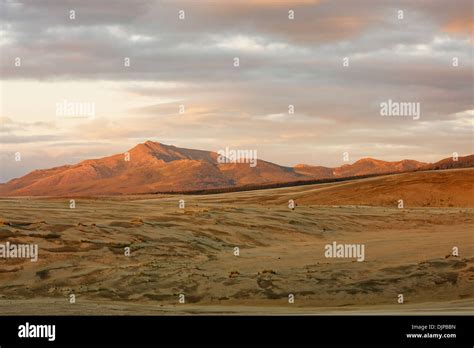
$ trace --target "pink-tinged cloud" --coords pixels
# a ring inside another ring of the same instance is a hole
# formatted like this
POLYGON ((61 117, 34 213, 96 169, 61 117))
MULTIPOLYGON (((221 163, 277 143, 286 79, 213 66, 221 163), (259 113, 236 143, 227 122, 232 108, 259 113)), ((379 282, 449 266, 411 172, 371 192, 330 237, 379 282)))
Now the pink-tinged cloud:
POLYGON ((456 34, 462 34, 470 36, 470 42, 474 44, 474 20, 471 18, 455 18, 457 19, 453 19, 448 22, 443 26, 443 30, 449 33, 456 34))

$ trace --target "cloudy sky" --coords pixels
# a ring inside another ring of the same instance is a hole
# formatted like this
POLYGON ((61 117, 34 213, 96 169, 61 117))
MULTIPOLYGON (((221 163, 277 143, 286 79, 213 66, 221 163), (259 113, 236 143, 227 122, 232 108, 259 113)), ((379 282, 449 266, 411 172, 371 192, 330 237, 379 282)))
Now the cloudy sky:
POLYGON ((457 152, 461 155, 473 153, 473 9, 471 1, 296 0, 106 1, 0 0, 1 106, 0 113, 0 183, 33 170, 66 164, 126 151, 138 143, 151 140, 183 147, 217 151, 225 148, 257 150, 259 158, 290 166, 300 163, 334 166, 343 164, 343 153, 348 151, 351 162, 363 157, 374 157, 386 160, 414 159, 433 162, 457 152), (421 109, 421 118, 380 116, 380 103, 390 100, 397 102, 417 102, 421 109), (95 105, 95 117, 65 117, 57 114, 57 104, 63 101, 95 105), (288 105, 294 105, 294 114, 288 112, 288 105), (21 153, 21 161, 15 161, 16 152, 21 153), (289 11, 294 11, 294 19, 289 19, 289 11), (240 66, 233 66, 237 56, 240 66), (346 56, 350 64, 343 65, 346 56))

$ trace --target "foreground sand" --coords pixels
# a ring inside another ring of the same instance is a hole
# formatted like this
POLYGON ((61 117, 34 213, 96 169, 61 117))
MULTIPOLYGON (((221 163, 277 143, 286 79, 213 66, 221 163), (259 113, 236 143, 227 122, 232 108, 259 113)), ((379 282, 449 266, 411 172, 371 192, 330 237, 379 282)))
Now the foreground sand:
MULTIPOLYGON (((474 313, 474 209, 469 200, 469 187, 464 187, 459 198, 453 194, 462 178, 473 178, 471 170, 448 171, 443 184, 449 197, 441 203, 437 195, 425 197, 421 206, 399 209, 376 191, 376 187, 389 188, 388 180, 407 181, 404 175, 362 180, 356 183, 330 184, 202 196, 134 196, 76 200, 76 209, 69 209, 69 199, 26 198, 0 199, 0 243, 38 243, 40 258, 36 263, 27 260, 0 259, 0 313, 7 314, 318 314, 474 313), (358 262, 353 259, 329 259, 324 257, 324 246, 333 242, 365 244, 365 262, 358 262), (372 195, 371 205, 349 205, 351 189, 353 201, 372 195), (346 185, 338 204, 328 205, 324 197, 331 197, 331 204, 337 201, 340 185, 346 185), (295 199, 298 205, 294 211, 287 208, 287 199, 295 199), (450 256, 453 246, 459 247, 459 257, 450 256), (186 203, 186 209, 178 209, 178 201, 182 197, 186 203), (185 294, 186 304, 178 304, 178 294, 185 294), (397 304, 397 294, 404 294, 405 304, 397 304), (68 304, 70 293, 76 294, 76 304, 68 304), (295 304, 288 304, 289 293, 295 294, 295 304), (124 256, 124 249, 131 246, 131 256, 124 256), (234 247, 240 247, 240 256, 234 256, 234 247), (463 201, 460 207, 450 206, 463 201)), ((411 196, 422 199, 413 182, 424 185, 432 179, 424 173, 412 173, 410 178, 411 196)))

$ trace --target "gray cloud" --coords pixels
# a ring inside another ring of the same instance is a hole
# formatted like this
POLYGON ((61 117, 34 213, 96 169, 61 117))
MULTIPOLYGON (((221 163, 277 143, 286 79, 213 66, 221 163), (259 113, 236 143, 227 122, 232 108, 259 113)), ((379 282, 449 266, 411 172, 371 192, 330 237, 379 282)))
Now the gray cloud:
POLYGON ((103 118, 84 123, 73 130, 63 130, 54 122, 47 125, 56 129, 57 134, 36 134, 39 125, 32 126, 22 121, 3 125, 2 144, 21 144, 65 141, 78 146, 68 145, 70 153, 86 155, 80 145, 85 138, 102 153, 106 150, 125 151, 124 145, 150 138, 190 147, 214 149, 227 141, 261 148, 267 159, 284 164, 299 162, 334 165, 339 161, 339 153, 348 148, 357 156, 376 156, 396 159, 402 156, 419 159, 441 157, 453 150, 469 152, 472 146, 469 136, 472 125, 461 122, 459 114, 472 108, 472 41, 468 28, 472 11, 470 2, 462 0, 448 4, 444 1, 374 1, 370 0, 324 1, 222 1, 32 1, 4 1, 0 6, 2 23, 2 59, 0 68, 3 80, 90 81, 101 80, 131 82, 123 91, 133 97, 167 98, 180 101, 161 104, 153 102, 128 110, 135 116, 113 121, 103 118), (379 117, 379 103, 388 99, 421 102, 423 116, 419 122, 402 119, 379 117), (194 110, 192 115, 177 115, 177 107, 181 103, 194 110), (147 86, 143 81, 165 82, 164 87, 147 86), (295 104, 296 114, 288 117, 288 104, 295 104), (22 68, 16 68, 13 64, 15 57, 22 57, 22 68), (131 57, 131 68, 123 67, 123 57, 131 57), (295 21, 287 20, 288 9, 295 10, 295 21), (183 8, 187 19, 179 21, 177 12, 183 8), (461 66, 454 68, 451 64, 453 57, 458 57, 461 66), (231 61, 239 56, 241 67, 234 68, 231 61), (343 57, 350 57, 350 67, 342 67, 343 57), (76 20, 69 20, 69 10, 76 10, 76 20), (397 19, 397 10, 404 10, 404 20, 397 19), (110 141, 110 147, 98 145, 96 141, 110 141))

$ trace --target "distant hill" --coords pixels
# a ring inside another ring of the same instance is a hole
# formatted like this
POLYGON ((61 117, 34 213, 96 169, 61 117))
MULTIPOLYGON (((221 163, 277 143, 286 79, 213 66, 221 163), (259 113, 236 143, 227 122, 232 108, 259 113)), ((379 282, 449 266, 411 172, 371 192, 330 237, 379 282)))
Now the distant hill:
POLYGON ((412 160, 405 160, 394 162, 390 162, 369 158, 365 158, 359 160, 352 164, 346 164, 340 167, 332 168, 317 166, 304 165, 302 164, 295 166, 295 170, 300 173, 312 176, 315 178, 337 178, 367 175, 400 172, 411 171, 422 167, 427 164, 412 160))
MULTIPOLYGON (((342 182, 324 186, 304 186, 309 189, 296 191, 291 197, 298 203, 305 205, 309 204, 322 205, 361 205, 397 207, 399 199, 403 201, 405 207, 474 207, 474 168, 467 168, 463 169, 438 171, 422 171, 403 173, 395 175, 379 176, 371 178, 342 182)), ((280 200, 282 204, 289 198, 285 197, 280 200)))
POLYGON ((437 170, 446 169, 463 168, 474 167, 474 155, 468 155, 470 156, 458 157, 456 162, 452 157, 444 159, 432 164, 427 164, 421 167, 420 170, 437 170))
MULTIPOLYGON (((256 166, 252 167, 247 163, 219 163, 217 153, 208 151, 181 148, 150 141, 134 146, 128 153, 131 160, 127 161, 123 153, 97 159, 86 160, 74 165, 67 165, 48 169, 36 170, 24 176, 0 185, 0 196, 82 196, 191 191, 200 190, 209 190, 297 182, 309 180, 327 179, 411 171, 424 168, 431 169, 453 168, 457 164, 452 164, 445 160, 430 165, 425 163, 409 160, 390 162, 367 158, 335 168, 305 165, 298 165, 293 168, 282 166, 259 159, 256 166)), ((457 165, 473 166, 472 156, 460 157, 457 165)))

